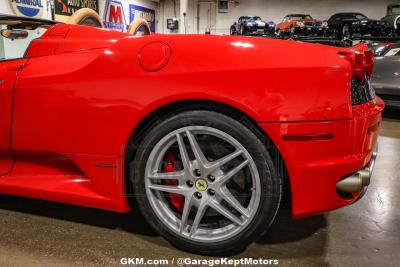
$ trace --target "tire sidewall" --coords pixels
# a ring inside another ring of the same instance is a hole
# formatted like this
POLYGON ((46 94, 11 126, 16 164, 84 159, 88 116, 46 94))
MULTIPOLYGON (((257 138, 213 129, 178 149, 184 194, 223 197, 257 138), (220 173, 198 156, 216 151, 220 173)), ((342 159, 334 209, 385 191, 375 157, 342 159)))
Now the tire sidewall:
POLYGON ((261 141, 248 128, 236 121, 228 117, 215 112, 203 111, 189 111, 166 119, 162 122, 151 129, 138 148, 135 158, 131 165, 131 179, 137 203, 142 213, 151 226, 174 245, 180 249, 201 254, 214 255, 223 255, 235 253, 241 251, 260 236, 268 227, 272 222, 278 209, 281 197, 281 182, 275 170, 270 156, 267 150, 261 141), (197 242, 187 239, 178 235, 172 230, 162 224, 153 210, 147 198, 144 179, 145 167, 149 156, 153 148, 164 136, 173 131, 188 126, 206 126, 215 128, 229 134, 243 145, 256 163, 260 179, 261 189, 261 197, 258 209, 252 222, 241 232, 228 240, 210 243, 205 243, 197 242))

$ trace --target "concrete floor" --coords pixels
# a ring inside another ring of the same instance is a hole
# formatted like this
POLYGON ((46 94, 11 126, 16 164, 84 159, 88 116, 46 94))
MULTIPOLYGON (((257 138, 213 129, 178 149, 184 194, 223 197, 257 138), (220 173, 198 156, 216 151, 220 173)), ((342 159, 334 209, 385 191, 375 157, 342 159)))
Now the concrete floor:
MULTIPOLYGON (((269 232, 238 257, 268 258, 279 259, 281 266, 399 266, 400 258, 400 176, 400 113, 391 113, 384 121, 380 139, 380 152, 377 162, 375 176, 365 197, 354 205, 323 215, 297 221, 291 220, 287 208, 281 211, 269 232)), ((165 258, 169 259, 186 256, 197 258, 201 257, 175 250, 165 241, 154 233, 137 214, 124 215, 84 208, 0 195, 0 266, 109 266, 118 265, 119 259, 123 257, 165 258)))

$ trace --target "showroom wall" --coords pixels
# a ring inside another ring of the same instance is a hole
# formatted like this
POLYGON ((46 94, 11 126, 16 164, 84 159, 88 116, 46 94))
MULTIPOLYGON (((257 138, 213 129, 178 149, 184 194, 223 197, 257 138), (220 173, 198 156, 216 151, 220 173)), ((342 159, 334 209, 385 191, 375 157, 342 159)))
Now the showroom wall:
MULTIPOLYGON (((210 0, 189 0, 188 9, 188 15, 186 21, 187 33, 197 33, 197 29, 198 19, 200 24, 205 24, 200 20, 211 20, 210 25, 215 27, 211 31, 212 33, 223 34, 229 33, 230 25, 242 15, 257 15, 267 20, 271 20, 277 23, 281 21, 284 16, 290 13, 308 13, 319 19, 328 19, 333 13, 348 11, 361 12, 370 17, 380 19, 385 15, 387 4, 397 1, 393 0, 303 0, 299 1, 289 0, 240 0, 230 1, 229 8, 227 13, 219 13, 217 8, 210 8, 211 16, 206 12, 200 12, 200 16, 197 20, 199 3, 217 2, 210 0)), ((174 17, 174 0, 163 0, 161 3, 161 12, 160 20, 165 24, 165 19, 174 17)), ((170 32, 164 27, 160 27, 164 33, 170 32)), ((176 0, 178 9, 180 0, 176 0)), ((199 33, 204 33, 204 29, 200 29, 199 33)))

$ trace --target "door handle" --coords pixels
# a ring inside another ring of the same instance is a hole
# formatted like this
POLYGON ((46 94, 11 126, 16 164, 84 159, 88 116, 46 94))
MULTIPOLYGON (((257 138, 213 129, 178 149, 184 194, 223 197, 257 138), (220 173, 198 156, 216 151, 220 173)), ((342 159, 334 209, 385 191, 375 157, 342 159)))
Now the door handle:
POLYGON ((5 80, 1 80, 0 78, 0 85, 2 85, 4 81, 5 80))

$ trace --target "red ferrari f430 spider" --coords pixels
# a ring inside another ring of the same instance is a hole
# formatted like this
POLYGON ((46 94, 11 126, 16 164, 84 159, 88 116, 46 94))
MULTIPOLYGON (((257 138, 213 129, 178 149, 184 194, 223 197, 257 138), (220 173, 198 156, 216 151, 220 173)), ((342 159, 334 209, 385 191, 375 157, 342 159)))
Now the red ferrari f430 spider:
POLYGON ((140 36, 80 25, 58 24, 48 21, 6 16, 1 16, 0 85, 0 193, 65 203, 125 213, 133 208, 141 211, 148 223, 176 247, 199 254, 217 255, 237 253, 259 237, 272 222, 280 205, 284 185, 290 189, 293 216, 297 218, 321 213, 351 204, 362 196, 369 183, 376 155, 377 138, 384 104, 375 94, 369 82, 373 66, 373 54, 362 44, 349 48, 330 47, 322 45, 270 39, 233 36, 151 34, 140 36), (132 208, 128 204, 128 196, 136 199, 132 208))

